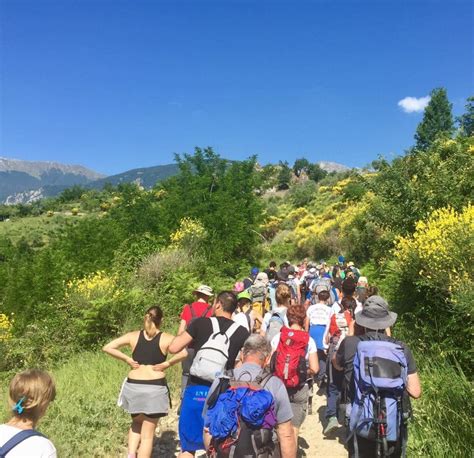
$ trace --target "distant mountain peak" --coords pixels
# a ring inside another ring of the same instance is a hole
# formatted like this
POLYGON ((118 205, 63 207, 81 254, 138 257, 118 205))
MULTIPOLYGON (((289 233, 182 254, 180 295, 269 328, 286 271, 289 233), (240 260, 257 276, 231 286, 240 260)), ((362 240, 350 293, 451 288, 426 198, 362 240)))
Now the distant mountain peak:
POLYGON ((0 157, 0 172, 22 172, 27 174, 36 178, 40 178, 45 174, 53 170, 58 170, 65 174, 80 175, 91 181, 102 178, 106 176, 80 165, 64 164, 52 161, 29 161, 12 158, 0 157))

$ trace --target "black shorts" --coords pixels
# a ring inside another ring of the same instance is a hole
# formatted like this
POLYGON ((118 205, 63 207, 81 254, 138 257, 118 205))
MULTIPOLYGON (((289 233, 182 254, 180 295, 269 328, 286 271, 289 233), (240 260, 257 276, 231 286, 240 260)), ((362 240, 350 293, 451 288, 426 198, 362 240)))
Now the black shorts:
POLYGON ((131 418, 135 418, 140 415, 144 415, 146 417, 153 419, 158 419, 168 415, 165 413, 147 414, 138 413, 134 414, 131 414, 131 418))

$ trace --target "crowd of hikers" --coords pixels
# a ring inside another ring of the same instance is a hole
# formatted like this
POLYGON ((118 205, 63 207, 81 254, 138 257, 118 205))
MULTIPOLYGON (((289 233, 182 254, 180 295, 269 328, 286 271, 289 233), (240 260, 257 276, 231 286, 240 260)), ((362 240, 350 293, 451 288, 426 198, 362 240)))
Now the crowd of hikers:
MULTIPOLYGON (((314 388, 326 395, 325 423, 321 424, 312 419, 307 429, 320 428, 329 439, 341 428, 346 429, 346 445, 349 457, 400 457, 406 454, 410 398, 419 398, 421 390, 415 362, 409 348, 391 335, 397 316, 355 265, 340 256, 335 266, 305 261, 296 266, 287 261, 278 266, 274 261, 263 271, 253 267, 248 277, 235 283, 232 290, 219 292, 215 297, 211 287, 202 284, 194 291, 195 301, 183 306, 177 337, 160 331, 163 314, 159 306, 150 307, 146 312, 142 329, 126 334, 103 346, 106 353, 128 364, 130 368, 119 395, 118 404, 132 417, 128 437, 128 458, 151 457, 157 423, 171 408, 170 392, 166 380, 166 371, 173 365, 182 363, 182 381, 178 431, 182 457, 192 457, 202 449, 211 457, 245 458, 297 457, 299 430, 311 408, 314 388), (131 357, 121 351, 124 346, 132 349, 131 357)), ((16 375, 10 385, 9 397, 13 415, 8 423, 0 426, 0 457, 56 457, 56 452, 52 443, 34 429, 55 394, 54 382, 46 372, 31 370, 16 375)))

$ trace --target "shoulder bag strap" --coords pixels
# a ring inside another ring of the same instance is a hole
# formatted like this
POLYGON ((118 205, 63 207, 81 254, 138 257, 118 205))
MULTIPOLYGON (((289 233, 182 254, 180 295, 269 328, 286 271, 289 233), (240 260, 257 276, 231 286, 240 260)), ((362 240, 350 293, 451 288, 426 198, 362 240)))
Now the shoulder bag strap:
POLYGON ((37 436, 45 437, 42 434, 35 430, 31 429, 29 430, 23 430, 18 433, 8 440, 0 449, 0 456, 2 457, 7 455, 11 450, 22 442, 30 437, 37 436))

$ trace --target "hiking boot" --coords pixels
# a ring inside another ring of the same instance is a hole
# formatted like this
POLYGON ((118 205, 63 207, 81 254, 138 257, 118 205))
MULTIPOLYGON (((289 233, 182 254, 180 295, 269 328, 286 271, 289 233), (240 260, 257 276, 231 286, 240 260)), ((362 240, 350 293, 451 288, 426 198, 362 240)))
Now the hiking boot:
POLYGON ((328 420, 328 422, 324 430, 323 429, 323 434, 326 435, 333 431, 339 427, 339 425, 338 421, 336 417, 330 417, 328 420))

